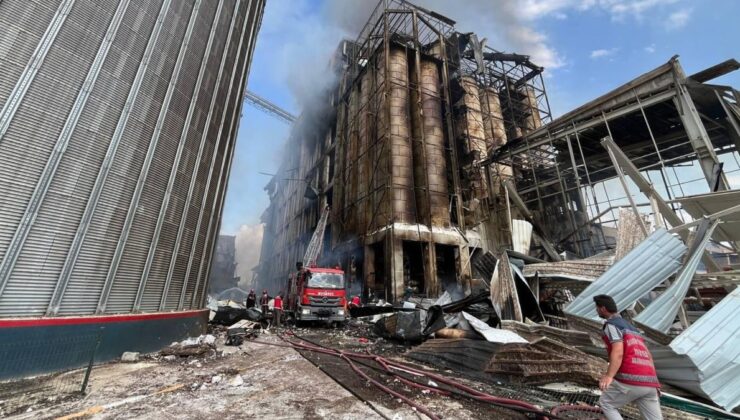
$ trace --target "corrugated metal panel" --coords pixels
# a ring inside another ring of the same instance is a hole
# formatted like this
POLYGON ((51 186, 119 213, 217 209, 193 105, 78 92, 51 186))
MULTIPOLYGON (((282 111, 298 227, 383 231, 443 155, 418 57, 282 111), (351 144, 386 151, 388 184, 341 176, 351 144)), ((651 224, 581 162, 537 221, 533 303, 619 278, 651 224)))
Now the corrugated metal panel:
POLYGON ((179 308, 184 287, 187 291, 187 274, 190 257, 197 242, 197 221, 199 220, 202 198, 208 176, 213 166, 213 158, 217 152, 215 142, 219 141, 216 132, 220 116, 224 111, 224 103, 214 100, 217 98, 225 100, 230 84, 229 71, 235 64, 235 43, 231 41, 237 21, 239 17, 238 12, 240 4, 234 4, 233 10, 229 17, 231 21, 230 28, 226 40, 226 48, 223 48, 221 67, 217 76, 218 94, 211 103, 210 108, 202 134, 201 145, 196 158, 195 172, 190 180, 184 208, 175 242, 175 248, 176 258, 172 260, 168 273, 168 285, 166 299, 162 308, 174 310, 179 308))
POLYGON ((593 281, 602 276, 614 262, 614 255, 601 257, 596 256, 580 260, 553 262, 529 264, 524 266, 523 274, 528 278, 537 275, 541 277, 550 277, 589 281, 593 281))
MULTIPOLYGON (((48 303, 54 295, 61 314, 84 314, 99 311, 106 278, 110 276, 111 311, 130 312, 147 263, 153 286, 140 289, 144 310, 158 310, 167 276, 174 273, 176 290, 170 290, 175 307, 179 302, 194 241, 198 260, 207 264, 212 230, 217 229, 226 175, 233 148, 231 131, 216 148, 216 133, 226 111, 225 124, 231 128, 236 109, 226 103, 229 90, 235 102, 243 93, 242 77, 217 82, 218 73, 232 74, 241 52, 250 59, 254 48, 253 37, 261 19, 264 1, 223 0, 224 13, 216 17, 217 0, 204 0, 188 46, 195 53, 183 57, 181 77, 170 80, 194 2, 130 0, 20 2, 6 0, 0 9, 0 63, 4 76, 0 82, 0 112, 7 117, 7 135, 0 142, 0 178, 5 174, 8 182, 0 182, 0 257, 15 234, 16 258, 8 259, 10 292, 0 294, 0 314, 16 316, 54 313, 57 305, 48 303), (111 271, 111 257, 120 242, 125 244, 117 271, 111 271), (127 219, 132 223, 127 241, 119 241, 120 232, 127 219), (213 192, 205 187, 210 174, 220 180, 213 192), (114 11, 123 12, 118 30, 111 24, 114 11), (214 28, 213 53, 202 54, 214 28), (158 144, 149 144, 157 123, 161 127, 158 144), (195 87, 202 60, 205 64, 202 83, 195 87), (169 90, 172 106, 160 105, 169 90), (153 166, 143 174, 141 169, 147 160, 153 166), (198 89, 198 99, 193 101, 193 88, 198 89), (133 202, 134 190, 142 194, 133 202), (204 226, 196 233, 198 219, 204 226), (7 101, 15 88, 12 105, 7 101), (233 10, 238 10, 237 19, 232 19, 233 10), (193 116, 185 123, 190 108, 193 116)), ((187 289, 197 303, 206 285, 203 280, 197 292, 193 283, 187 289)), ((208 269, 204 266, 194 271, 198 277, 208 269)))
MULTIPOLYGON (((211 165, 212 169, 206 184, 205 191, 208 196, 215 196, 217 188, 210 187, 213 172, 221 169, 224 165, 220 160, 224 153, 228 140, 229 133, 224 137, 223 132, 224 121, 231 120, 234 108, 234 99, 233 92, 239 89, 241 82, 235 85, 235 81, 242 79, 237 75, 238 63, 238 58, 247 53, 242 48, 244 38, 240 36, 244 29, 243 25, 247 23, 246 16, 248 3, 244 2, 241 6, 234 22, 234 31, 239 40, 238 45, 234 51, 234 58, 229 63, 232 68, 225 68, 228 72, 229 88, 226 98, 226 111, 216 120, 220 121, 217 137, 218 150, 211 165)), ((198 281, 193 278, 200 274, 199 268, 193 269, 190 262, 189 264, 185 283, 180 289, 180 294, 178 298, 178 309, 183 309, 183 299, 187 299, 187 294, 190 284, 195 283, 193 295, 197 292, 198 281)), ((200 210, 197 231, 201 230, 205 232, 205 229, 200 229, 202 220, 210 221, 212 208, 208 206, 208 201, 204 201, 200 210)), ((190 257, 191 262, 195 259, 200 267, 204 262, 204 254, 193 253, 190 257)), ((199 237, 204 236, 204 242, 200 249, 205 249, 208 238, 207 232, 201 236, 199 231, 199 237)), ((242 101, 240 96, 238 102, 242 101)), ((200 244, 200 239, 196 246, 200 244)))
MULTIPOLYGON (((123 210, 127 215, 121 224, 107 224, 118 233, 114 247, 105 250, 106 254, 110 251, 111 265, 106 275, 109 282, 111 278, 111 270, 115 269, 113 259, 127 221, 133 217, 132 213, 140 213, 142 209, 130 207, 146 160, 156 125, 166 94, 189 17, 189 13, 183 17, 182 2, 170 2, 163 24, 163 29, 154 47, 154 53, 144 75, 140 90, 141 94, 133 104, 130 119, 142 123, 138 128, 136 123, 127 127, 110 168, 110 178, 126 179, 126 183, 119 186, 114 184, 106 185, 99 199, 98 210, 91 221, 91 226, 106 224, 106 212, 123 210)), ((123 313, 132 311, 139 286, 140 277, 134 274, 143 268, 143 262, 125 257, 117 267, 120 274, 112 283, 106 303, 104 295, 101 299, 100 310, 109 313, 123 313)), ((90 237, 83 246, 96 246, 90 237)))
POLYGON ((170 235, 171 241, 162 240, 162 235, 166 228, 166 214, 170 203, 178 173, 178 169, 183 161, 187 146, 192 144, 193 136, 187 136, 195 112, 200 102, 204 79, 216 31, 216 26, 224 4, 221 0, 217 8, 209 7, 201 7, 199 12, 188 53, 191 57, 187 59, 184 71, 185 78, 194 82, 181 88, 179 95, 188 95, 187 100, 182 99, 182 104, 188 106, 187 113, 181 127, 181 131, 177 137, 179 143, 174 161, 165 173, 169 171, 169 176, 157 218, 141 276, 146 282, 139 309, 143 311, 155 311, 159 309, 164 291, 167 272, 167 264, 162 264, 160 260, 155 263, 155 257, 160 249, 168 262, 171 255, 171 244, 174 244, 174 236, 170 235))
POLYGON ((698 266, 703 256, 707 244, 711 238, 716 227, 719 222, 717 221, 707 229, 704 237, 696 245, 692 245, 692 249, 689 258, 671 286, 645 308, 634 320, 637 322, 660 332, 667 333, 675 319, 686 295, 698 266))
POLYGON ((0 79, 0 110, 4 107, 11 92, 14 88, 50 22, 61 4, 61 0, 28 0, 24 1, 4 2, 3 11, 0 15, 0 28, 4 28, 0 35, 0 66, 3 70, 3 75, 0 79))
POLYGON ((616 263, 602 276, 586 288, 564 311, 569 314, 591 319, 598 320, 598 316, 594 308, 593 297, 600 294, 606 294, 612 296, 621 310, 628 307, 678 270, 681 265, 681 257, 686 251, 686 246, 677 238, 661 227, 650 235, 622 259, 616 263))
MULTIPOLYGON (((102 70, 64 156, 49 191, 49 196, 42 206, 43 217, 58 224, 58 237, 62 236, 71 243, 76 233, 91 193, 134 80, 148 41, 148 34, 154 26, 161 4, 144 0, 133 0, 127 10, 102 70), (63 213, 50 209, 52 203, 59 203, 65 208, 63 213), (65 214, 65 218, 59 222, 58 214, 65 214)), ((105 280, 104 274, 110 261, 105 259, 94 249, 83 248, 80 252, 63 296, 59 311, 60 314, 82 314, 95 312, 105 280)), ((87 232, 101 238, 115 237, 103 229, 87 232)))
MULTIPOLYGON (((683 209, 695 219, 700 219, 705 216, 727 209, 740 203, 740 190, 722 191, 687 197, 680 200, 683 209)), ((717 229, 717 239, 723 241, 736 241, 740 240, 740 211, 721 218, 723 222, 717 229)))
MULTIPOLYGON (((203 304, 208 286, 208 281, 213 255, 213 250, 217 241, 224 201, 226 194, 226 185, 228 181, 234 156, 234 152, 237 136, 237 130, 242 107, 244 103, 241 94, 246 86, 247 78, 246 68, 248 63, 252 40, 248 39, 248 48, 242 48, 241 44, 238 50, 242 51, 241 64, 236 65, 234 69, 237 73, 239 83, 236 87, 236 94, 232 94, 234 104, 232 112, 223 124, 228 126, 228 142, 225 153, 223 166, 218 183, 218 193, 214 201, 208 226, 208 235, 210 239, 206 240, 206 248, 203 254, 202 261, 192 299, 189 304, 184 302, 185 308, 200 308, 203 304)), ((244 40, 243 33, 247 31, 247 24, 255 19, 256 7, 246 11, 248 14, 245 18, 241 39, 244 40)), ((183 294, 181 301, 184 301, 185 294, 183 294)))
POLYGON ((53 227, 39 223, 39 227, 51 228, 43 238, 22 248, 20 231, 27 232, 27 225, 21 230, 21 223, 32 222, 27 211, 29 203, 70 112, 75 103, 80 89, 96 56, 107 27, 117 7, 117 2, 111 0, 104 2, 77 2, 71 8, 64 23, 59 29, 35 76, 28 86, 24 96, 0 143, 0 155, 8 155, 14 164, 0 168, 0 184, 5 188, 13 188, 13 194, 4 199, 3 218, 7 225, 15 228, 13 245, 6 253, 0 268, 0 283, 6 286, 0 299, 0 314, 13 314, 20 310, 36 314, 44 314, 57 283, 58 273, 54 268, 64 261, 68 244, 64 240, 56 241, 53 227), (87 27, 86 22, 91 19, 96 23, 87 27), (34 296, 27 300, 30 290, 34 296), (24 156, 23 161, 18 160, 18 156, 24 156), (35 134, 29 137, 29 130, 35 134))
MULTIPOLYGON (((143 290, 141 273, 144 267, 160 204, 163 197, 162 191, 166 185, 166 180, 157 184, 157 180, 166 179, 167 168, 172 166, 178 143, 180 130, 184 121, 184 115, 187 101, 182 101, 180 105, 171 106, 173 97, 184 100, 175 94, 176 87, 182 84, 181 71, 196 18, 200 0, 195 5, 182 2, 174 3, 173 18, 177 25, 168 26, 168 35, 165 39, 173 41, 165 43, 165 53, 161 55, 162 73, 153 75, 160 83, 167 83, 167 88, 144 160, 128 208, 128 212, 106 281, 113 282, 112 293, 116 291, 116 285, 126 285, 127 289, 137 285, 133 309, 137 311, 143 290)), ((108 305, 109 310, 115 309, 108 305)))
POLYGON ((515 219, 512 222, 512 238, 513 250, 523 254, 528 255, 532 236, 532 226, 528 221, 515 219))
POLYGON ((704 395, 720 406, 728 410, 733 410, 740 405, 740 322, 737 315, 740 311, 740 288, 737 288, 717 305, 701 317, 685 331, 671 342, 669 347, 651 348, 660 379, 672 385, 692 391, 699 395, 704 395))

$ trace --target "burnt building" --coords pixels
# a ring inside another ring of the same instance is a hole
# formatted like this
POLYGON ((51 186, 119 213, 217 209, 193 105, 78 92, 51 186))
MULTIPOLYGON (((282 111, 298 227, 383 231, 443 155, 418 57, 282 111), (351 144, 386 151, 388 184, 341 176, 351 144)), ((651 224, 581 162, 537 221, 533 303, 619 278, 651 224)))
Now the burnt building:
POLYGON ((510 248, 511 236, 501 179, 511 172, 503 163, 493 171, 481 165, 495 149, 540 127, 551 120, 542 74, 543 69, 530 61, 528 56, 497 51, 485 45, 474 33, 456 32, 454 20, 403 1, 381 1, 355 41, 342 41, 330 65, 337 81, 324 95, 322 104, 305 110, 293 128, 281 167, 266 188, 271 200, 262 220, 266 225, 258 274, 259 285, 278 291, 296 262, 300 261, 324 207, 331 208, 330 226, 326 229, 321 263, 342 266, 352 291, 393 301, 408 293, 432 297, 452 288, 463 292, 471 288, 471 253, 510 248))

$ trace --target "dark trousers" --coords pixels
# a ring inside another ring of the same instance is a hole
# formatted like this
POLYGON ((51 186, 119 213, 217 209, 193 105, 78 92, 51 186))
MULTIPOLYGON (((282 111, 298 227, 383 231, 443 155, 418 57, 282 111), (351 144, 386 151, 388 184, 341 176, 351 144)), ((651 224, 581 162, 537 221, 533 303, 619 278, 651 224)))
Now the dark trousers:
POLYGON ((274 312, 274 324, 276 327, 280 327, 281 325, 282 314, 282 310, 280 309, 275 309, 274 312))

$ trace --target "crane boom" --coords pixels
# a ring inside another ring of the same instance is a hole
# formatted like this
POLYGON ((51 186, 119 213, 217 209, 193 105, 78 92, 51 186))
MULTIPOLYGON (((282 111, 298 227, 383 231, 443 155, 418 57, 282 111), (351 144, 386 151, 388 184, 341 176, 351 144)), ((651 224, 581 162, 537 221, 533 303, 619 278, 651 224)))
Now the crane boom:
POLYGON ((319 254, 322 247, 325 229, 327 224, 330 209, 327 205, 323 210, 316 228, 305 252, 303 262, 310 267, 316 265, 319 254))
POLYGON ((244 100, 248 103, 267 113, 276 117, 289 124, 294 123, 297 117, 285 110, 253 92, 247 90, 245 91, 244 100))

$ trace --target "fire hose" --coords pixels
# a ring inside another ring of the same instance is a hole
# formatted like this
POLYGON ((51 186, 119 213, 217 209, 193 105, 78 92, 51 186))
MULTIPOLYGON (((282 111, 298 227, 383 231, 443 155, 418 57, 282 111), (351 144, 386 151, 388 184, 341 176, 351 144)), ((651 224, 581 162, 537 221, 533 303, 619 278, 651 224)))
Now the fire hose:
MULTIPOLYGON (((602 412, 598 407, 578 405, 559 405, 553 408, 548 412, 537 406, 521 400, 493 396, 443 376, 417 369, 399 362, 393 361, 377 355, 351 352, 334 349, 318 345, 291 333, 295 337, 301 342, 292 341, 284 336, 280 336, 286 344, 271 343, 259 341, 252 341, 256 343, 290 348, 334 356, 346 362, 355 373, 383 392, 399 399, 416 410, 435 420, 441 418, 416 402, 373 379, 355 364, 361 360, 373 361, 382 367, 382 371, 393 376, 406 385, 444 396, 456 395, 495 405, 500 407, 534 414, 543 419, 554 419, 561 418, 559 414, 571 411, 592 413, 596 414, 602 412), (429 386, 404 377, 400 372, 423 377, 449 386, 453 390, 445 390, 429 386)), ((367 367, 372 367, 364 363, 362 364, 367 367)))

